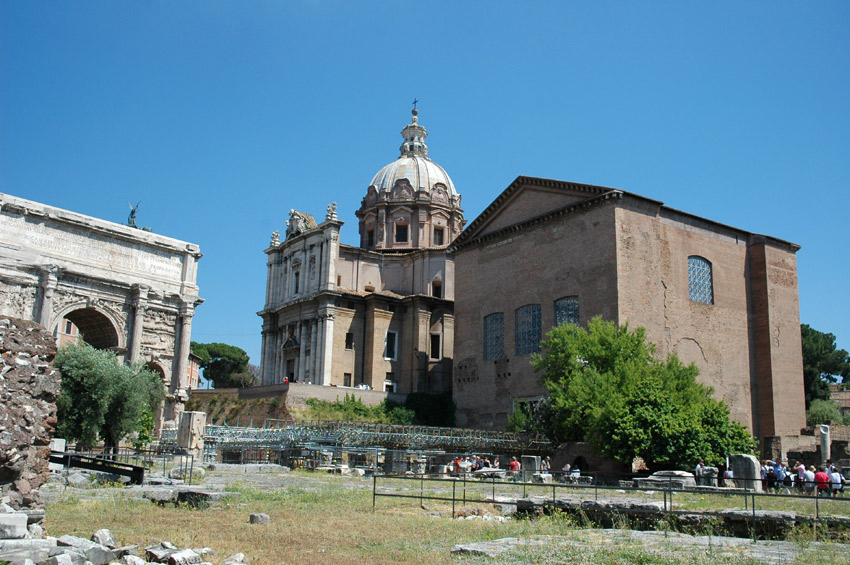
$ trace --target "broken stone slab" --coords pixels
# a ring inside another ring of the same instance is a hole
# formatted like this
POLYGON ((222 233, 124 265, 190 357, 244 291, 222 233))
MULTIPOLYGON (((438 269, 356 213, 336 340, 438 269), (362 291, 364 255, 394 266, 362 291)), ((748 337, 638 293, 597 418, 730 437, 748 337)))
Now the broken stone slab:
POLYGON ((248 565, 248 561, 243 553, 238 553, 229 557, 222 562, 222 565, 248 565))
POLYGON ((169 555, 166 562, 170 565, 197 565, 203 562, 202 557, 191 549, 178 549, 169 555))
POLYGON ((78 488, 85 488, 90 486, 91 482, 88 477, 78 472, 69 473, 65 479, 67 485, 71 487, 78 488))
POLYGON ((249 517, 249 524, 257 524, 264 525, 270 523, 270 518, 268 514, 262 513, 251 513, 249 517))
POLYGON ((95 565, 106 565, 116 557, 114 552, 107 547, 86 539, 74 536, 64 535, 58 539, 58 544, 77 548, 82 550, 85 554, 87 559, 95 565))
POLYGON ((145 565, 148 563, 143 559, 134 555, 124 555, 119 559, 119 563, 123 565, 145 565))
POLYGON ((161 563, 167 562, 168 557, 177 550, 173 545, 167 542, 162 542, 152 546, 145 547, 145 557, 147 561, 151 561, 161 563))
POLYGON ((135 556, 138 551, 138 545, 133 545, 123 546, 115 548, 112 548, 116 556, 116 558, 120 558, 129 555, 135 556))
POLYGON ((177 503, 184 503, 194 508, 205 508, 218 503, 225 498, 238 496, 238 493, 225 491, 220 492, 200 489, 193 487, 183 487, 177 491, 177 503))
POLYGON ((177 489, 150 487, 143 487, 140 494, 144 498, 160 504, 177 502, 177 489))
POLYGON ((100 544, 114 550, 117 546, 117 542, 114 536, 109 529, 100 529, 92 535, 91 540, 96 543, 100 544))
POLYGON ((41 562, 49 558, 51 545, 48 540, 38 539, 22 539, 20 540, 0 540, 0 562, 4 561, 15 562, 22 561, 29 559, 37 563, 41 562))
POLYGON ((18 512, 6 513, 0 514, 0 539, 22 539, 26 537, 28 532, 27 527, 28 518, 26 514, 18 512))
POLYGON ((465 544, 459 544, 452 547, 451 552, 454 555, 478 555, 490 557, 496 557, 503 552, 508 551, 518 546, 544 545, 546 542, 542 540, 525 538, 502 538, 497 540, 465 544))
POLYGON ((81 554, 73 552, 69 552, 65 553, 59 553, 48 558, 44 563, 44 565, 86 565, 87 561, 86 557, 81 554))

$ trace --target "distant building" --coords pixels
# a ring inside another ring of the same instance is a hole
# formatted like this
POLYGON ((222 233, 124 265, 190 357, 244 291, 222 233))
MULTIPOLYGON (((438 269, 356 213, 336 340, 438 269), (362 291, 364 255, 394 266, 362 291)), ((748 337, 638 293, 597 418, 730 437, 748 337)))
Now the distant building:
POLYGON ((455 362, 453 392, 460 426, 502 430, 516 402, 534 402, 546 394, 529 362, 546 332, 559 323, 570 322, 584 325, 594 316, 644 329, 662 357, 674 352, 686 363, 694 362, 701 371, 700 381, 714 388, 716 396, 727 401, 732 417, 750 428, 759 437, 798 435, 805 422, 796 258, 797 245, 776 238, 751 233, 664 206, 661 202, 616 189, 545 179, 519 177, 490 204, 451 245, 455 266, 455 362))
POLYGON ((334 205, 328 206, 324 220, 319 224, 312 215, 292 210, 282 242, 276 231, 266 251, 268 270, 264 310, 258 313, 263 319, 261 385, 271 385, 287 381, 339 386, 362 387, 401 393, 451 391, 454 326, 454 264, 445 249, 464 227, 461 199, 446 171, 428 157, 427 134, 414 109, 412 122, 403 129, 399 158, 382 168, 371 181, 357 213, 361 244, 357 247, 339 243, 340 222, 334 205))
POLYGON ((158 421, 175 420, 188 396, 191 329, 194 310, 202 301, 196 283, 198 261, 202 255, 197 245, 5 194, 0 196, 0 313, 38 322, 54 334, 59 346, 82 337, 95 348, 113 350, 121 361, 143 360, 149 368, 160 375, 167 390, 167 399, 158 421))

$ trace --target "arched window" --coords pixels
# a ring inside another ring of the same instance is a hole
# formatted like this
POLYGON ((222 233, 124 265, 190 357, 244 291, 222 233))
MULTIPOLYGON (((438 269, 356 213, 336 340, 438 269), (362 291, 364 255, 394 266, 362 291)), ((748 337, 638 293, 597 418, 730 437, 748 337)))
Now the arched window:
POLYGON ((693 301, 709 304, 713 304, 713 290, 712 267, 711 263, 703 257, 697 256, 688 256, 688 263, 689 298, 693 301))
POLYGON ((487 315, 484 319, 484 360, 496 360, 504 358, 503 335, 503 322, 504 316, 502 312, 487 315))
POLYGON ((579 324, 579 303, 578 296, 568 296, 559 299, 554 302, 554 321, 556 326, 566 323, 579 324))
POLYGON ((515 312, 515 347, 517 356, 525 355, 539 351, 539 345, 541 337, 541 308, 539 304, 531 304, 518 308, 515 312))

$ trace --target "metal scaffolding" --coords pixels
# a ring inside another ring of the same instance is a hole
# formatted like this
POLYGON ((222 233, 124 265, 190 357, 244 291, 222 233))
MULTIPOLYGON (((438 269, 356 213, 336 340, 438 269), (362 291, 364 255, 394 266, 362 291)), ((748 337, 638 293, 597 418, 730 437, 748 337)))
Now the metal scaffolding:
MULTIPOLYGON (((502 453, 544 454, 552 451, 553 445, 541 437, 536 435, 470 429, 412 426, 341 421, 302 421, 298 422, 287 422, 278 427, 240 427, 216 425, 206 425, 204 440, 205 452, 211 454, 223 449, 260 448, 277 450, 287 448, 314 446, 325 446, 355 448, 382 448, 396 450, 439 450, 458 453, 502 453)), ((163 429, 160 442, 166 444, 176 442, 176 429, 163 429)))

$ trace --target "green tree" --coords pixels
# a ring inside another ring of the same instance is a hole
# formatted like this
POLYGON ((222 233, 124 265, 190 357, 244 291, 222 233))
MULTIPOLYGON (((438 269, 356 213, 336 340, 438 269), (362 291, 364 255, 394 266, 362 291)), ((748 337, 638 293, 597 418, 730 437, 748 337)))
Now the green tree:
POLYGON ((683 365, 674 354, 662 361, 656 359, 654 346, 646 342, 644 328, 630 329, 595 317, 586 330, 570 323, 554 328, 541 344, 541 354, 533 355, 532 364, 541 375, 541 383, 549 392, 549 399, 530 409, 526 408, 524 417, 512 416, 512 422, 521 424, 529 431, 543 432, 554 441, 587 441, 601 454, 628 464, 637 455, 652 465, 688 467, 701 458, 710 464, 719 464, 729 452, 753 452, 755 440, 741 424, 730 420, 728 407, 712 397, 712 389, 697 382, 698 370, 694 365, 683 365))
POLYGON ((830 399, 829 384, 840 381, 845 382, 850 382, 850 358, 847 351, 842 349, 837 349, 835 335, 818 331, 805 324, 801 324, 801 330, 803 361, 803 370, 805 394, 805 403, 807 411, 815 399, 826 400, 830 399))
POLYGON ((806 413, 806 421, 808 425, 813 426, 822 424, 850 425, 850 413, 842 414, 837 403, 831 400, 814 399, 806 413))
POLYGON ((249 364, 249 357, 245 351, 238 347, 221 343, 210 343, 206 344, 191 342, 191 351, 201 359, 200 367, 203 371, 203 377, 212 383, 214 388, 218 389, 225 388, 238 388, 252 386, 257 383, 257 379, 253 373, 249 364))
POLYGON ((84 450, 103 440, 106 448, 117 449, 120 440, 133 432, 146 432, 153 410, 164 399, 164 389, 159 376, 139 363, 128 365, 120 363, 113 352, 106 350, 99 350, 83 342, 64 346, 56 355, 53 365, 61 372, 60 393, 57 399, 58 435, 72 441, 76 441, 84 450))

